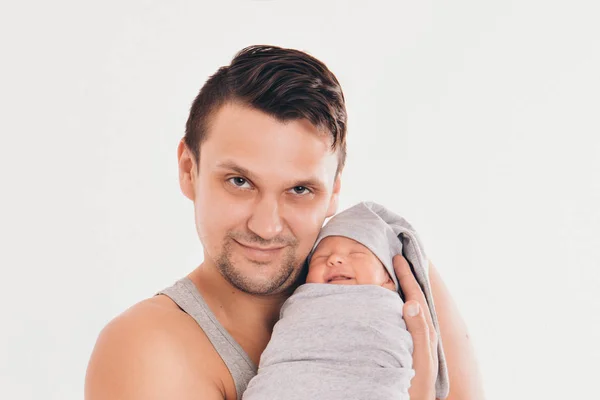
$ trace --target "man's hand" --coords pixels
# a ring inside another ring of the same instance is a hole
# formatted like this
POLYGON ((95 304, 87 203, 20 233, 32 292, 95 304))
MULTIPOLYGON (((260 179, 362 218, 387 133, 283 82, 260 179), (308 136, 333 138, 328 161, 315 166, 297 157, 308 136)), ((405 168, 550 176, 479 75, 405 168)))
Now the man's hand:
POLYGON ((409 265, 404 257, 397 255, 393 261, 396 274, 405 297, 405 304, 403 308, 405 322, 414 342, 413 363, 415 375, 411 381, 409 392, 411 400, 435 400, 435 383, 437 378, 438 364, 438 358, 437 351, 438 339, 424 294, 412 273, 409 265))

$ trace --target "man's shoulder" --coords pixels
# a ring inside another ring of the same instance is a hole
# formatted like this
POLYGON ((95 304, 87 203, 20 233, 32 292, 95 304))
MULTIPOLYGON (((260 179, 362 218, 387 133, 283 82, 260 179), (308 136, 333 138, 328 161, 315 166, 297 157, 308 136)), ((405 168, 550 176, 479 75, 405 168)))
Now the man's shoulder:
POLYGON ((190 317, 179 309, 175 303, 166 296, 161 295, 146 299, 134 305, 108 323, 100 333, 99 339, 107 339, 115 342, 124 342, 133 341, 138 345, 155 344, 159 342, 172 343, 175 351, 179 341, 174 339, 181 339, 187 335, 194 333, 198 336, 204 336, 202 332, 190 317))
POLYGON ((191 335, 197 339, 188 344, 193 346, 200 345, 205 341, 206 337, 190 317, 179 309, 175 303, 165 296, 156 296, 139 302, 110 321, 100 333, 97 344, 118 345, 126 344, 128 348, 133 345, 132 350, 144 349, 147 345, 154 346, 161 343, 161 347, 167 346, 170 350, 175 351, 182 345, 182 341, 191 335))
POLYGON ((109 334, 114 331, 118 331, 126 336, 133 335, 140 339, 147 338, 155 338, 156 335, 165 336, 176 336, 189 329, 198 327, 190 317, 182 311, 171 299, 164 295, 159 295, 144 300, 131 307, 110 321, 100 335, 109 334))
POLYGON ((99 335, 89 363, 86 379, 86 399, 123 398, 131 399, 156 397, 159 393, 168 397, 188 399, 198 398, 198 393, 202 393, 202 398, 225 399, 223 381, 227 380, 227 369, 204 333, 192 318, 183 312, 167 296, 156 296, 138 303, 108 323, 99 335))

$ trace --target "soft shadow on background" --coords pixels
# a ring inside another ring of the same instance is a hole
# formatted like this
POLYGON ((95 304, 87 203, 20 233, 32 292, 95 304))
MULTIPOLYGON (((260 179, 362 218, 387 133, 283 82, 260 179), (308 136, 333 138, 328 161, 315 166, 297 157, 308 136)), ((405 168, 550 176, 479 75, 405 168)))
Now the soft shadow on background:
POLYGON ((0 140, 2 203, 0 210, 1 267, 0 397, 8 399, 81 399, 85 370, 97 334, 112 317, 192 270, 203 258, 194 227, 191 203, 179 192, 175 149, 182 134, 190 103, 207 77, 247 45, 267 43, 304 50, 323 60, 340 79, 347 99, 349 116, 348 160, 342 188, 342 209, 361 200, 375 200, 404 215, 421 234, 426 250, 450 288, 469 327, 478 356, 489 399, 540 399, 587 398, 597 390, 600 326, 600 123, 600 64, 598 6, 595 2, 501 1, 342 2, 162 2, 146 1, 81 3, 73 1, 14 3, 0 12, 0 37, 2 53, 0 140))

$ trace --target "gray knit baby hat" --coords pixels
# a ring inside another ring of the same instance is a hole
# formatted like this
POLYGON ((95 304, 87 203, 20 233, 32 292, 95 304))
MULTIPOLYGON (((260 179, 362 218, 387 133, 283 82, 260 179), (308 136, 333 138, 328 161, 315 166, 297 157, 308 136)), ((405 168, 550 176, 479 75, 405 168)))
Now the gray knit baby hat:
POLYGON ((369 202, 361 202, 333 216, 322 229, 308 258, 308 262, 319 243, 325 238, 331 236, 342 236, 355 240, 366 247, 381 261, 393 280, 397 290, 399 290, 399 284, 393 268, 393 257, 398 254, 402 254, 403 249, 402 238, 398 236, 400 232, 399 227, 415 231, 408 222, 377 203, 369 202))

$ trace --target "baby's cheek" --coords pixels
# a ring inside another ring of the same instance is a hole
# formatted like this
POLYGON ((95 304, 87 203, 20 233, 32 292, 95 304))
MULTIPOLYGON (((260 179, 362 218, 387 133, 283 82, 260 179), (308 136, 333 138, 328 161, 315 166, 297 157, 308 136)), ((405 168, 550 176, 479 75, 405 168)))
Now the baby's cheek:
POLYGON ((371 273, 376 284, 381 285, 385 283, 390 279, 386 269, 385 268, 381 263, 377 263, 379 264, 372 264, 371 267, 371 273))
POLYGON ((323 274, 321 270, 322 269, 317 266, 309 266, 308 274, 306 279, 306 283, 324 283, 324 278, 323 274))

